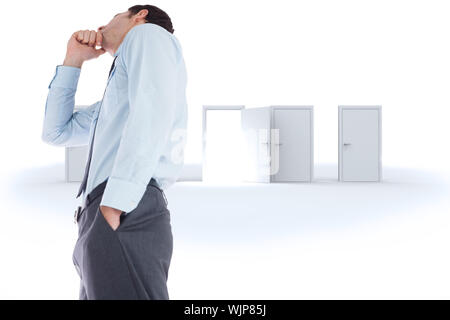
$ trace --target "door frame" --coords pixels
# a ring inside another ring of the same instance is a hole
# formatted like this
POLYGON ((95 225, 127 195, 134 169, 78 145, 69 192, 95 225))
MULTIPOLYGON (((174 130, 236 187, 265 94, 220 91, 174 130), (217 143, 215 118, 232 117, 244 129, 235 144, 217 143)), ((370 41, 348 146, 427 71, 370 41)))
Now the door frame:
POLYGON ((203 105, 202 114, 202 174, 201 181, 205 175, 204 176, 204 171, 206 167, 206 151, 205 153, 206 145, 206 139, 207 131, 206 133, 207 123, 207 111, 210 110, 240 110, 245 109, 245 105, 203 105))
POLYGON ((378 182, 382 180, 382 105, 339 105, 338 108, 338 164, 338 181, 346 181, 343 178, 343 125, 343 110, 378 110, 378 178, 378 182))
MULTIPOLYGON (((314 177, 314 105, 270 105, 270 128, 273 129, 274 121, 274 111, 277 110, 306 110, 310 111, 310 179, 306 182, 312 182, 314 177)), ((275 182, 275 175, 270 175, 270 182, 275 182)), ((272 138, 270 140, 271 149, 272 151, 272 138)), ((272 153, 271 156, 272 158, 272 153)), ((271 134, 270 137, 271 138, 271 134)))

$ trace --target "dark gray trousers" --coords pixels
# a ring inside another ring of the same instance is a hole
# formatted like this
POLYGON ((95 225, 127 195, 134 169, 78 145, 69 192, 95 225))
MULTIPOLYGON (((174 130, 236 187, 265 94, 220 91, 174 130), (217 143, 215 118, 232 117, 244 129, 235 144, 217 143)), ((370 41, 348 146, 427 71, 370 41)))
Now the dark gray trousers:
POLYGON ((169 300, 167 285, 168 274, 173 248, 173 240, 169 212, 165 195, 158 186, 149 183, 143 196, 137 207, 126 215, 122 214, 120 226, 115 230, 110 226, 100 211, 100 204, 106 180, 91 191, 84 206, 77 217, 78 223, 78 238, 73 251, 73 262, 80 277, 79 300, 92 299, 126 299, 169 300))

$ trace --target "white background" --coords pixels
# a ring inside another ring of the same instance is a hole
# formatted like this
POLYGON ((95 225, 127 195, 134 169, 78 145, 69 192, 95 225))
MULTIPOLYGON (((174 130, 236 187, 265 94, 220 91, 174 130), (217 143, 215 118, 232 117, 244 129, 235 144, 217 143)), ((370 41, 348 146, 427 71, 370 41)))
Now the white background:
MULTIPOLYGON (((315 158, 317 162, 337 161, 337 104, 382 104, 383 110, 383 163, 412 167, 446 168, 449 158, 448 148, 444 148, 449 131, 447 124, 450 102, 450 52, 448 7, 445 1, 205 1, 154 1, 172 17, 175 34, 182 44, 188 72, 189 133, 186 157, 187 162, 199 162, 201 158, 201 106, 205 104, 243 104, 247 107, 263 106, 273 104, 306 104, 315 106, 315 158)), ((67 42, 72 32, 82 29, 94 29, 109 22, 115 13, 124 11, 135 3, 128 1, 24 1, 19 9, 12 2, 8 5, 2 4, 1 21, 4 32, 1 54, 2 64, 2 102, 4 114, 1 125, 3 145, 7 144, 14 163, 29 161, 16 152, 36 153, 41 157, 62 157, 63 150, 43 145, 40 141, 45 100, 56 65, 63 63, 67 42)), ((91 104, 101 98, 112 58, 107 52, 98 59, 87 61, 83 66, 76 97, 76 104, 91 104)))
MULTIPOLYGON (((181 42, 188 73, 187 95, 189 108, 188 140, 186 162, 201 162, 201 105, 230 104, 251 107, 281 104, 315 105, 315 165, 337 162, 338 105, 374 104, 383 106, 383 166, 407 170, 395 172, 431 172, 438 180, 448 175, 450 156, 448 145, 450 106, 450 9, 448 1, 381 0, 377 1, 345 0, 286 1, 241 0, 215 1, 199 0, 181 1, 151 1, 171 15, 176 36, 181 42)), ((31 235, 34 225, 20 226, 21 222, 32 221, 38 225, 38 217, 46 212, 46 207, 32 208, 37 196, 32 192, 63 179, 64 149, 46 145, 40 139, 48 87, 57 65, 63 62, 68 39, 75 30, 96 28, 109 22, 113 15, 139 3, 128 1, 81 1, 40 1, 2 2, 0 11, 1 37, 1 100, 0 134, 2 147, 0 160, 2 216, 2 245, 8 254, 1 258, 1 273, 9 279, 8 285, 0 290, 1 297, 58 297, 54 291, 41 295, 40 291, 29 282, 18 287, 14 277, 20 278, 37 260, 41 269, 50 272, 44 258, 35 249, 32 261, 27 260, 27 242, 38 243, 40 233, 31 235), (20 177, 35 189, 21 189, 20 177), (24 241, 15 248, 15 237, 9 237, 7 231, 24 241), (26 216, 23 205, 29 203, 26 216), (32 213, 36 220, 28 219, 32 213)), ((101 98, 112 58, 108 53, 99 58, 86 62, 83 66, 76 96, 76 104, 91 104, 101 98)), ((65 216, 70 216, 73 205, 65 206, 65 216)), ((449 292, 437 289, 428 293, 439 292, 440 298, 449 292)), ((440 228, 448 228, 448 219, 439 223, 440 228)), ((66 192, 70 194, 79 186, 71 186, 66 192)), ((380 295, 389 291, 378 287, 380 295)), ((443 215, 449 207, 440 207, 443 215)), ((412 173, 408 181, 415 181, 412 173)), ((338 172, 330 171, 332 178, 338 172)), ((52 245, 44 241, 43 247, 52 245)), ((63 297, 72 298, 67 292, 63 297)))

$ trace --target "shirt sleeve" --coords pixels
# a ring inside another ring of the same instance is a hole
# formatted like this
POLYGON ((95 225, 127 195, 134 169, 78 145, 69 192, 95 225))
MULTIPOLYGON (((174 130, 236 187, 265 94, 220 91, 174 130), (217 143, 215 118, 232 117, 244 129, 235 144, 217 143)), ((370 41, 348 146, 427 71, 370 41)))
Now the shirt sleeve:
POLYGON ((55 74, 48 87, 49 91, 47 98, 45 107, 43 128, 41 137, 43 141, 49 144, 59 146, 79 146, 88 144, 90 128, 94 111, 99 101, 74 113, 75 101, 75 95, 81 68, 59 65, 56 68, 55 74))
POLYGON ((128 42, 122 51, 124 64, 128 77, 129 112, 124 127, 111 173, 108 179, 100 204, 122 210, 124 216, 137 207, 156 168, 172 127, 176 102, 176 66, 177 60, 176 51, 171 41, 167 36, 152 29, 136 29, 134 35, 128 42))

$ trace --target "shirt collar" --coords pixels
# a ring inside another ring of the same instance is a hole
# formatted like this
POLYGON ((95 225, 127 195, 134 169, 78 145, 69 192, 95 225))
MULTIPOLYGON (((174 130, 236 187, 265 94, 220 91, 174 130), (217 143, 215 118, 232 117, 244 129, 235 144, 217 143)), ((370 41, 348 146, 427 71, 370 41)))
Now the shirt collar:
POLYGON ((123 46, 124 41, 123 40, 114 54, 114 57, 117 57, 119 54, 123 46))
POLYGON ((118 48, 114 54, 114 57, 118 56, 122 50, 123 47, 126 40, 130 37, 131 37, 131 33, 132 33, 131 31, 136 27, 138 26, 135 26, 129 30, 123 39, 121 43, 118 48))
POLYGON ((114 57, 117 57, 120 53, 121 52, 123 47, 126 40, 130 35, 130 31, 132 30, 129 30, 123 39, 121 43, 118 48, 114 54, 114 57))

